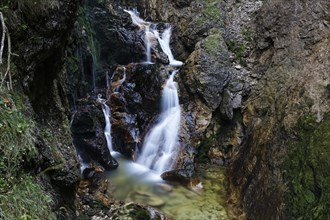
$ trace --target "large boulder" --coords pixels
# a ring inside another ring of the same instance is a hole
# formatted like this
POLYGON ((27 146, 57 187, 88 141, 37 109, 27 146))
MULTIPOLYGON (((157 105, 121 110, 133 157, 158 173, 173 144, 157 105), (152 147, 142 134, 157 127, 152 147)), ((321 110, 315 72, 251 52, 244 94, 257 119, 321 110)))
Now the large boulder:
POLYGON ((187 60, 182 70, 183 80, 189 92, 196 95, 213 111, 220 106, 223 89, 228 83, 231 78, 231 72, 227 48, 220 31, 216 29, 210 31, 208 38, 207 37, 196 45, 196 49, 191 54, 187 60))

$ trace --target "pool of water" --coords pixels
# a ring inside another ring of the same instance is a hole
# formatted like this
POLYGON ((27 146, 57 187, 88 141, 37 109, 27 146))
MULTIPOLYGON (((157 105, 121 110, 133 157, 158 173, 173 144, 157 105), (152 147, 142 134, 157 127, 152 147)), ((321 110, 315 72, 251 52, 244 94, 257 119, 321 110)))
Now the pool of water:
POLYGON ((162 211, 174 220, 201 220, 205 219, 212 220, 225 220, 230 219, 223 204, 224 192, 225 194, 223 183, 224 179, 223 170, 217 167, 209 167, 199 174, 201 183, 193 190, 187 188, 180 185, 167 182, 161 179, 159 174, 143 166, 126 159, 121 155, 116 153, 114 156, 119 163, 119 168, 108 173, 108 177, 110 182, 110 189, 115 199, 121 200, 125 202, 133 202, 154 207, 162 211))

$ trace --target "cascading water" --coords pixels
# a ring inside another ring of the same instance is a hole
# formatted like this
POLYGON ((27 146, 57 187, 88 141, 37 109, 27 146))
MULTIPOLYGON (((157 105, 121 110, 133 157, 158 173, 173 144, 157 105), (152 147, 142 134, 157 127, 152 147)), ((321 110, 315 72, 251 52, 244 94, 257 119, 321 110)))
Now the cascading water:
POLYGON ((153 38, 152 34, 153 35, 151 31, 150 33, 150 28, 148 25, 145 30, 145 37, 146 53, 146 63, 148 64, 152 64, 151 59, 151 39, 153 38))
POLYGON ((106 138, 107 144, 108 150, 109 148, 110 153, 113 152, 112 141, 111 130, 110 113, 110 109, 108 105, 107 106, 106 101, 104 98, 103 100, 101 96, 99 93, 97 100, 99 102, 102 104, 102 110, 104 114, 106 125, 104 130, 104 134, 106 138))
POLYGON ((183 64, 181 61, 175 60, 170 48, 171 27, 168 28, 162 33, 162 37, 159 36, 159 32, 156 30, 152 30, 151 26, 152 22, 147 22, 145 21, 139 17, 137 12, 136 11, 124 10, 126 12, 130 14, 133 24, 137 25, 140 29, 145 31, 145 35, 146 57, 146 61, 145 63, 149 64, 153 63, 151 61, 151 47, 154 43, 154 40, 157 39, 163 51, 168 57, 170 63, 169 64, 173 66, 180 66, 183 64))
POLYGON ((168 57, 170 63, 169 64, 173 66, 181 66, 183 63, 181 61, 175 60, 170 48, 170 43, 171 31, 171 27, 169 27, 162 33, 162 37, 160 37, 158 31, 156 30, 154 31, 154 35, 156 36, 161 47, 163 51, 168 57))
POLYGON ((143 144, 142 153, 138 158, 137 162, 145 166, 155 170, 160 173, 170 169, 173 164, 173 160, 177 153, 177 148, 176 150, 179 129, 180 125, 180 119, 181 113, 178 96, 177 85, 174 81, 174 77, 177 71, 174 71, 171 75, 167 81, 163 91, 161 103, 161 113, 159 117, 158 122, 151 130, 149 134, 147 135, 143 144))
POLYGON ((144 30, 145 34, 145 40, 144 38, 146 49, 146 64, 152 64, 151 59, 151 42, 154 37, 152 32, 150 32, 150 27, 151 23, 145 21, 139 17, 137 12, 135 11, 125 10, 125 9, 123 10, 129 14, 130 14, 133 24, 137 25, 140 29, 140 30, 144 30))

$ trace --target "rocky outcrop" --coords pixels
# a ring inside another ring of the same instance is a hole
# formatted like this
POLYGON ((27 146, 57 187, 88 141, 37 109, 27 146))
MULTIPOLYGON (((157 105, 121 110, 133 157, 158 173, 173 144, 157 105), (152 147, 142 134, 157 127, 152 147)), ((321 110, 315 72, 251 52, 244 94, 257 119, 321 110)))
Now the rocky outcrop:
POLYGON ((101 103, 96 103, 98 102, 90 100, 86 102, 80 101, 76 113, 74 113, 73 118, 71 124, 71 129, 73 137, 73 141, 76 148, 78 154, 83 162, 89 164, 99 165, 108 170, 117 168, 118 164, 116 160, 112 157, 108 148, 106 140, 104 133, 105 121, 102 110, 101 103))
POLYGON ((221 97, 225 87, 230 80, 231 74, 228 54, 226 45, 219 30, 213 29, 205 39, 198 43, 196 45, 195 49, 188 58, 182 71, 183 73, 183 81, 188 90, 192 94, 196 94, 208 107, 212 111, 219 107, 222 100, 221 97))
POLYGON ((329 111, 329 98, 328 94, 330 56, 329 51, 324 48, 329 48, 329 2, 321 0, 313 3, 305 2, 279 1, 266 1, 254 21, 256 26, 255 45, 253 56, 255 63, 251 71, 259 79, 244 104, 244 123, 248 128, 245 139, 239 151, 232 162, 228 174, 230 182, 231 201, 239 205, 246 213, 246 219, 325 219, 329 217, 325 209, 330 205, 321 198, 329 198, 328 183, 324 182, 327 175, 323 167, 329 167, 322 156, 318 157, 318 162, 313 160, 313 154, 318 151, 328 155, 325 145, 315 145, 313 140, 317 137, 317 143, 328 141, 328 132, 324 125, 328 120, 326 116, 329 111), (309 126, 315 127, 315 132, 308 131, 309 126), (324 137, 318 137, 318 132, 324 132, 324 137))

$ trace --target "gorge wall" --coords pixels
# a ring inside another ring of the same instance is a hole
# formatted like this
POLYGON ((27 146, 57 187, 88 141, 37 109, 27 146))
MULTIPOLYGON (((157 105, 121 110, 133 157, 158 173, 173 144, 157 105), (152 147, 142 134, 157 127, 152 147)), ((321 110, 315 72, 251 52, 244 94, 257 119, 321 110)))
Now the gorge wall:
POLYGON ((33 167, 35 173, 42 173, 38 179, 44 184, 56 203, 53 208, 58 219, 74 219, 76 214, 74 204, 79 175, 77 151, 84 161, 109 170, 118 166, 107 148, 103 132, 104 122, 101 105, 96 100, 98 94, 105 98, 112 111, 111 117, 114 148, 128 157, 134 158, 148 129, 155 120, 159 110, 160 89, 173 68, 167 67, 168 59, 159 47, 153 46, 151 56, 154 65, 138 64, 146 59, 142 32, 132 24, 130 16, 122 10, 136 8, 144 20, 157 22, 160 29, 164 29, 168 23, 172 25, 171 47, 175 58, 184 62, 176 77, 178 83, 182 117, 179 139, 182 148, 177 163, 181 175, 190 181, 198 164, 215 164, 226 168, 228 183, 228 203, 231 207, 233 219, 327 219, 329 207, 329 151, 330 43, 330 4, 327 0, 307 1, 251 1, 243 0, 211 1, 192 1, 188 0, 172 1, 129 1, 102 0, 98 1, 50 0, 48 6, 40 3, 38 8, 23 1, 8 1, 0 4, 12 37, 13 51, 19 55, 13 61, 17 69, 15 86, 27 96, 30 115, 37 123, 35 146, 39 152, 33 167), (127 79, 121 83, 125 73, 127 79))
POLYGON ((329 47, 329 2, 319 1, 312 7, 309 2, 265 1, 263 6, 257 13, 254 23, 256 30, 254 41, 254 46, 251 58, 254 62, 251 71, 257 78, 257 83, 252 88, 244 103, 243 114, 243 122, 247 128, 243 144, 230 165, 228 174, 233 201, 239 200, 248 218, 257 219, 325 219, 330 217, 326 210, 329 205, 324 199, 329 197, 327 171, 329 164, 325 159, 329 153, 328 147, 329 131, 326 127, 328 123, 329 103, 329 47))

